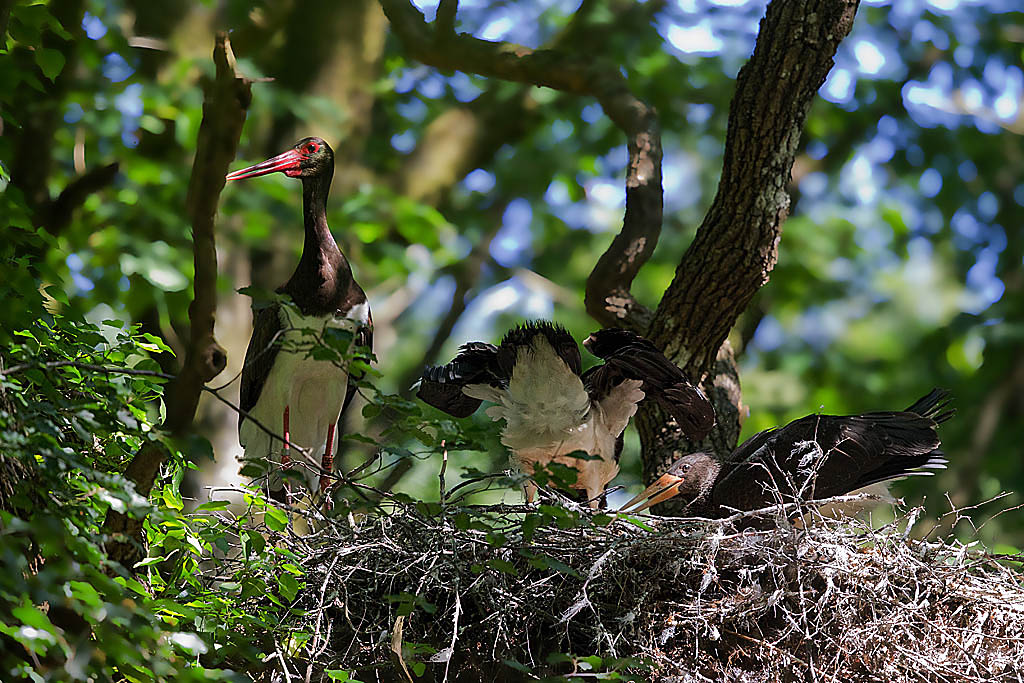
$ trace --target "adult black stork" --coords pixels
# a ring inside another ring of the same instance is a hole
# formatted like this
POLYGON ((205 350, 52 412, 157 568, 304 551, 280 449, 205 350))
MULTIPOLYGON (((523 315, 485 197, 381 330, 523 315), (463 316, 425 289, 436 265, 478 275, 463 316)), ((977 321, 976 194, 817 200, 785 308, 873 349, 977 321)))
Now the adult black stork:
MULTIPOLYGON (((641 400, 651 399, 664 406, 690 438, 702 439, 715 424, 714 410, 705 395, 649 341, 626 330, 608 329, 594 332, 583 345, 605 362, 582 372, 582 359, 577 343, 565 329, 547 321, 537 321, 515 327, 506 334, 498 346, 477 341, 463 345, 453 362, 425 370, 419 382, 418 398, 458 418, 470 415, 486 400, 496 404, 485 411, 494 420, 504 420, 501 441, 511 451, 513 463, 530 476, 553 461, 577 471, 577 481, 570 487, 585 491, 588 503, 596 509, 608 483, 618 474, 623 432, 641 400), (583 459, 569 454, 581 451, 596 458, 583 459)), ((537 486, 530 480, 525 485, 526 501, 532 503, 537 486)))
MULTIPOLYGON (((304 455, 298 463, 310 491, 325 491, 333 465, 334 444, 339 418, 354 396, 355 384, 349 382, 348 363, 318 359, 310 352, 330 328, 350 331, 356 346, 372 346, 372 321, 366 295, 355 280, 349 263, 327 226, 326 204, 334 170, 334 154, 328 143, 317 137, 306 137, 285 152, 266 161, 229 174, 227 180, 239 180, 279 172, 302 181, 305 238, 301 258, 291 278, 276 291, 289 297, 295 306, 273 304, 255 312, 252 334, 242 370, 240 408, 268 428, 281 428, 285 441, 273 438, 240 413, 238 427, 245 460, 279 462, 282 470, 291 464, 290 446, 299 446, 304 455)), ((279 496, 283 483, 279 472, 272 472, 271 491, 279 496)))
POLYGON ((935 389, 903 411, 873 412, 849 416, 809 415, 776 429, 762 431, 741 444, 727 459, 720 460, 704 452, 682 456, 653 484, 622 507, 621 511, 640 512, 657 503, 678 495, 689 501, 686 508, 687 515, 713 518, 726 516, 736 511, 758 510, 780 502, 807 501, 841 495, 876 484, 916 475, 932 475, 936 469, 945 469, 947 461, 940 447, 937 426, 953 416, 947 391, 935 389))

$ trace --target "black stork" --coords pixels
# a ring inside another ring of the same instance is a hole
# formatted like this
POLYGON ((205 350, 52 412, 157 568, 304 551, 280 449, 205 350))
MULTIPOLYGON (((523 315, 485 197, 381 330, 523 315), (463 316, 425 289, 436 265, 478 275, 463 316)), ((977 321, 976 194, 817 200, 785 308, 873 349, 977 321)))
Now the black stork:
MULTIPOLYGON (((349 262, 339 248, 329 228, 326 216, 326 204, 334 172, 334 152, 323 139, 307 136, 285 152, 266 161, 229 174, 226 180, 238 180, 279 172, 303 182, 304 245, 299 263, 289 280, 275 291, 287 295, 296 306, 274 304, 256 311, 242 372, 240 403, 242 410, 273 431, 280 429, 285 441, 273 438, 240 413, 238 427, 245 460, 278 462, 283 470, 291 464, 291 446, 300 447, 305 454, 298 464, 310 491, 324 492, 330 482, 338 418, 354 397, 355 384, 349 382, 347 364, 315 359, 309 352, 328 328, 350 331, 357 346, 372 346, 372 321, 366 295, 354 279, 349 262)), ((270 481, 272 493, 279 498, 284 486, 279 472, 273 472, 270 481)))
MULTIPOLYGON (((592 508, 597 507, 609 482, 618 474, 623 432, 641 400, 655 400, 671 414, 691 439, 702 439, 715 424, 714 410, 705 395, 649 341, 626 330, 610 329, 594 332, 583 345, 604 362, 583 372, 579 345, 565 329, 547 321, 535 321, 510 329, 498 346, 477 341, 463 345, 454 360, 445 365, 426 369, 419 382, 418 398, 456 417, 467 417, 485 401, 496 403, 485 411, 494 420, 504 420, 501 441, 510 450, 513 464, 530 476, 553 461, 578 471, 574 489, 583 490, 592 508), (596 458, 583 459, 569 454, 581 451, 596 458)), ((529 480, 525 485, 526 501, 532 503, 537 485, 529 480)))
POLYGON ((762 431, 748 439, 722 461, 704 452, 682 456, 651 486, 623 506, 620 510, 635 513, 679 494, 689 501, 685 509, 687 515, 709 518, 723 517, 735 512, 763 509, 779 502, 808 501, 842 495, 873 485, 915 475, 930 475, 947 465, 936 428, 954 415, 947 391, 935 389, 903 411, 872 412, 850 416, 808 415, 779 428, 762 431))

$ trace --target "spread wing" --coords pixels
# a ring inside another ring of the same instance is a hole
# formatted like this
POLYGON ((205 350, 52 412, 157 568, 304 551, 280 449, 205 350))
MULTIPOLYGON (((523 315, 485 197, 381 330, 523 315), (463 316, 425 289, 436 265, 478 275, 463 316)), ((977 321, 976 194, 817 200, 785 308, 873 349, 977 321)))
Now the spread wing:
MULTIPOLYGON (((625 380, 641 380, 643 384, 641 388, 647 399, 653 399, 675 419, 688 438, 699 441, 708 434, 715 424, 715 415, 713 407, 703 392, 689 381, 680 368, 673 363, 651 342, 637 335, 616 329, 615 333, 624 343, 613 344, 598 342, 587 346, 597 355, 605 360, 604 364, 590 369, 584 375, 584 381, 593 399, 599 401, 625 380)), ((591 336, 602 335, 602 331, 591 336)))
POLYGON ((462 346, 454 359, 446 365, 429 367, 424 370, 418 383, 417 396, 425 402, 455 417, 466 417, 473 413, 482 403, 481 399, 468 396, 463 392, 463 388, 469 385, 480 384, 499 386, 508 382, 508 376, 503 376, 498 364, 498 347, 492 344, 481 342, 470 342, 462 346))
MULTIPOLYGON (((254 409, 280 349, 281 337, 283 332, 280 319, 280 305, 272 304, 256 311, 253 322, 253 330, 246 353, 241 377, 240 396, 240 408, 247 413, 254 409)), ((239 432, 245 418, 240 412, 238 419, 239 432)))

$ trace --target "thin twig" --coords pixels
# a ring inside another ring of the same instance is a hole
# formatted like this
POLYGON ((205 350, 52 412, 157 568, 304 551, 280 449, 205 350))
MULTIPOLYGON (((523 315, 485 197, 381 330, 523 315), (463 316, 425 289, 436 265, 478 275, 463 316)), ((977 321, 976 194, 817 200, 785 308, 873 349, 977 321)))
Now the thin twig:
POLYGON ((446 502, 446 491, 445 474, 448 461, 448 450, 445 442, 443 439, 440 444, 442 449, 442 460, 439 475, 439 499, 442 505, 446 502))

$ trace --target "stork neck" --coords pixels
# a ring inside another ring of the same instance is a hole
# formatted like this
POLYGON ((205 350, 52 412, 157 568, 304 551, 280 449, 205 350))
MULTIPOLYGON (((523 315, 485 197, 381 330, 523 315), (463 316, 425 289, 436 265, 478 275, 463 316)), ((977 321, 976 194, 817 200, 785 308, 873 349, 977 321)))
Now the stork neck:
POLYGON ((309 256, 321 261, 324 256, 341 253, 328 225, 326 213, 326 206, 333 174, 329 171, 319 175, 303 178, 303 207, 305 234, 302 258, 304 262, 309 256))
POLYGON ((697 453, 689 456, 691 467, 687 486, 680 490, 681 495, 690 501, 684 514, 698 516, 705 516, 709 514, 715 486, 720 479, 722 472, 722 463, 707 453, 697 453))
POLYGON ((353 279, 350 265, 338 246, 328 226, 326 214, 326 205, 332 174, 329 172, 303 179, 303 208, 305 233, 303 251, 298 266, 290 279, 282 289, 291 296, 302 312, 307 315, 329 315, 358 299, 365 300, 365 296, 353 279))

